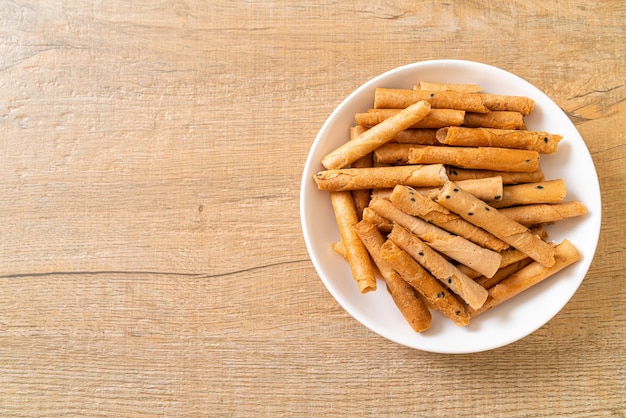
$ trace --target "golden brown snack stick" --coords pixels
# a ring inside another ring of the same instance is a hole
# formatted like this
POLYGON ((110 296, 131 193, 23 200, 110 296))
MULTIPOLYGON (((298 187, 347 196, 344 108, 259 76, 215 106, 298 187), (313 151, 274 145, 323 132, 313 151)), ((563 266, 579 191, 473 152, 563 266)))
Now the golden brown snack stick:
POLYGON ((421 219, 405 213, 395 206, 388 200, 373 196, 369 206, 381 216, 400 225, 416 235, 421 239, 425 241, 434 249, 459 262, 468 266, 486 276, 491 277, 498 269, 502 258, 499 253, 482 247, 462 237, 454 235, 421 219))
POLYGON ((511 275, 532 262, 534 261, 530 257, 526 257, 521 260, 501 268, 497 271, 495 275, 490 278, 483 276, 476 278, 475 281, 486 289, 487 289, 493 286, 511 275))
POLYGON ((350 266, 354 280, 356 281, 361 293, 366 293, 370 291, 376 290, 376 276, 368 252, 358 236, 356 232, 355 226, 358 220, 351 193, 347 191, 342 192, 331 192, 330 195, 333 209, 341 237, 345 250, 345 256, 350 266))
POLYGON ((478 85, 474 84, 465 84, 443 83, 428 82, 424 81, 420 81, 419 85, 414 86, 414 90, 429 91, 449 91, 461 93, 478 93, 482 92, 482 88, 478 85))
POLYGON ((388 238, 410 255, 436 278, 474 309, 479 309, 484 303, 487 297, 487 290, 470 278, 465 275, 436 251, 413 234, 396 224, 388 238))
POLYGON ((483 306, 477 310, 471 310, 472 318, 482 313, 487 311, 524 291, 560 271, 566 267, 580 260, 582 257, 578 250, 569 240, 565 239, 555 247, 555 262, 552 267, 547 267, 538 262, 533 262, 500 282, 489 289, 489 297, 483 306))
POLYGON ((426 145, 438 145, 439 143, 436 138, 436 129, 410 129, 398 133, 394 139, 397 143, 408 143, 426 145))
POLYGON ((531 172, 539 169, 539 154, 535 151, 522 150, 487 147, 474 148, 470 147, 416 146, 409 151, 409 164, 432 164, 439 163, 462 168, 481 169, 485 170, 500 171, 531 172))
POLYGON ((470 112, 485 113, 490 110, 484 105, 481 97, 475 94, 468 94, 446 91, 419 91, 408 89, 376 88, 374 98, 374 108, 381 109, 391 109, 404 108, 419 101, 428 101, 432 108, 461 110, 470 112))
POLYGON ((557 203, 563 201, 566 195, 566 186, 563 179, 556 179, 539 182, 505 186, 503 191, 502 198, 496 201, 488 201, 489 205, 496 208, 504 208, 519 205, 550 203, 557 203))
POLYGON ((326 170, 316 173, 314 179, 317 184, 319 190, 334 191, 354 190, 361 189, 392 188, 397 184, 404 184, 412 186, 435 186, 442 185, 447 179, 445 168, 440 164, 431 164, 429 165, 414 165, 379 167, 363 168, 349 168, 334 170, 326 170))
POLYGON ((400 132, 408 128, 425 117, 430 112, 430 106, 428 102, 420 101, 406 108, 375 126, 366 131, 353 140, 347 142, 322 158, 322 165, 328 169, 339 169, 347 166, 356 160, 366 155, 381 145, 389 141, 400 132))
POLYGON ((381 216, 369 207, 368 207, 363 210, 363 220, 373 224, 382 232, 390 232, 393 226, 393 222, 381 216))
POLYGON ((486 128, 448 127, 437 130, 436 138, 442 144, 453 146, 495 147, 533 150, 540 153, 547 154, 556 152, 562 136, 539 131, 517 130, 510 130, 486 128))
POLYGON ((478 113, 466 112, 464 119, 463 126, 473 128, 478 128, 482 127, 485 128, 508 129, 524 129, 525 127, 524 119, 522 114, 518 112, 506 111, 491 111, 487 113, 478 113))
POLYGON ((509 247, 509 245, 486 231, 468 222, 456 214, 449 211, 438 203, 408 187, 399 185, 394 188, 389 200, 397 207, 406 213, 414 216, 418 216, 426 221, 452 233, 465 238, 483 247, 499 252, 509 247))
POLYGON ((446 169, 449 179, 455 182, 463 180, 484 178, 489 177, 501 177, 503 185, 518 184, 532 182, 538 182, 544 180, 544 174, 541 167, 532 172, 522 172, 500 171, 485 170, 465 169, 447 166, 446 169))
POLYGON ((390 240, 386 240, 381 249, 381 255, 383 259, 387 263, 396 271, 420 294, 425 298, 428 303, 454 322, 457 326, 466 326, 469 322, 469 316, 465 307, 456 296, 446 289, 429 273, 422 267, 407 253, 390 240))
MULTIPOLYGON (((465 111, 450 109, 431 109, 426 117, 412 125, 409 129, 436 129, 448 126, 458 126, 464 123, 465 119, 465 111)), ((371 109, 365 113, 357 113, 355 116, 355 123, 366 126, 375 126, 400 112, 402 109, 371 109)))
POLYGON ((534 204, 500 209, 500 212, 515 221, 523 225, 528 226, 540 224, 554 223, 568 218, 580 216, 587 213, 587 209, 583 202, 577 201, 569 201, 555 204, 534 204))
MULTIPOLYGON (((405 143, 400 143, 390 142, 382 145, 372 152, 374 164, 391 165, 399 165, 408 164, 409 151, 417 145, 426 145, 428 144, 405 143)), ((437 144, 433 146, 438 146, 441 144, 437 144)))
POLYGON ((449 181, 443 187, 436 200, 440 204, 459 215, 468 221, 484 229, 513 247, 523 252, 535 260, 548 267, 554 265, 554 247, 534 235, 525 227, 507 217, 491 206, 459 188, 454 183, 449 181))
MULTIPOLYGON (((363 210, 368 206, 370 198, 371 192, 369 189, 360 189, 358 190, 353 190, 352 194, 357 212, 358 219, 361 220, 363 210)), ((373 166, 373 158, 372 153, 369 153, 355 161, 351 164, 351 168, 367 168, 373 166)), ((355 140, 360 134, 364 133, 367 129, 366 127, 359 125, 350 127, 350 140, 355 140)))
POLYGON ((518 112, 525 116, 529 115, 534 110, 534 101, 528 97, 518 96, 502 95, 483 93, 479 95, 487 108, 492 111, 513 111, 518 112))
MULTIPOLYGON (((464 190, 472 194, 476 197, 482 200, 497 200, 501 198, 503 191, 503 185, 500 176, 496 177, 487 177, 479 179, 471 179, 459 181, 455 183, 464 190)), ((413 189, 424 196, 432 199, 436 198, 441 188, 439 187, 414 187, 413 189)))
POLYGON ((424 331, 431 327, 432 317, 430 311, 421 296, 417 295, 414 289, 382 258, 381 249, 385 241, 376 226, 366 221, 361 221, 356 226, 356 231, 373 259, 386 283, 388 291, 397 307, 414 331, 419 332, 424 331))

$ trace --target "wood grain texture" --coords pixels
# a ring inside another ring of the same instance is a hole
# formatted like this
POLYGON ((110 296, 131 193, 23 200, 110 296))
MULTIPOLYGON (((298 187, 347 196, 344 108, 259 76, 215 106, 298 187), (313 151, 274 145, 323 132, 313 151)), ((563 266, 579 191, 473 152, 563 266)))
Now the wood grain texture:
POLYGON ((626 416, 626 293, 624 289, 626 152, 624 44, 626 9, 623 1, 392 1, 386 2, 164 1, 159 2, 0 1, 0 226, 0 416, 398 416, 626 416), (350 317, 327 292, 310 262, 301 233, 298 202, 301 172, 311 143, 327 116, 353 89, 374 76, 399 65, 439 57, 481 61, 514 72, 545 91, 573 120, 589 147, 599 175, 603 198, 602 229, 597 255, 586 279, 570 303, 549 323, 520 342, 486 353, 452 356, 432 354, 404 348, 373 334, 350 317))

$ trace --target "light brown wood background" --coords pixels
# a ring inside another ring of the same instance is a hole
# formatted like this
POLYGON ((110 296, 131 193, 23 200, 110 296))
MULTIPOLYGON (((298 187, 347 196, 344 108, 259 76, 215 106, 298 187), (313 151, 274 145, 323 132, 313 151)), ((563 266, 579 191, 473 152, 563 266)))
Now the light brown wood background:
POLYGON ((154 1, 0 1, 0 415, 5 416, 376 416, 410 414, 414 416, 531 416, 624 417, 626 398, 625 226, 625 40, 626 4, 622 1, 331 1, 154 1), (588 144, 598 171, 603 197, 603 225, 597 255, 581 288, 562 312, 538 331, 517 343, 486 353, 450 356, 426 353, 399 346, 368 331, 343 311, 319 280, 305 248, 299 221, 299 184, 308 149, 328 114, 357 86, 376 75, 402 64, 439 57, 483 61, 517 74, 544 90, 567 112, 588 144))

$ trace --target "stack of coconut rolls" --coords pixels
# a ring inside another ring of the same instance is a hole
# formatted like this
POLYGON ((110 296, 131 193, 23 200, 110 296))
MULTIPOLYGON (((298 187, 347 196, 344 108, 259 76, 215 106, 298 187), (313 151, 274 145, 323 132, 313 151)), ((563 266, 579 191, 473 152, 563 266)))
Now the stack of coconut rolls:
POLYGON ((427 330, 432 324, 431 310, 437 310, 459 326, 465 326, 476 316, 502 303, 579 260, 582 256, 570 241, 550 242, 544 226, 586 214, 587 208, 581 201, 566 201, 566 185, 562 178, 546 179, 540 165, 540 155, 557 152, 562 135, 528 130, 524 118, 534 110, 534 101, 527 97, 487 94, 477 85, 421 82, 412 89, 376 88, 373 109, 355 115, 355 124, 350 129, 349 140, 322 158, 324 169, 313 176, 319 190, 328 191, 342 241, 331 244, 349 263, 353 277, 361 293, 377 290, 377 277, 383 280, 395 304, 416 333, 427 330))

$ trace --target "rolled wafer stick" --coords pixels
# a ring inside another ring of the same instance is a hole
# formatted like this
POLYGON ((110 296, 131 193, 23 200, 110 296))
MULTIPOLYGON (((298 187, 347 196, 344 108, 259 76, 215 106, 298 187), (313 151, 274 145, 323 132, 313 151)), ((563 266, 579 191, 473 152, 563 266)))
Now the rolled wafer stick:
MULTIPOLYGON (((358 219, 361 220, 363 210, 368 206, 370 198, 371 192, 369 189, 360 189, 351 191, 357 213, 358 219)), ((351 163, 351 168, 367 168, 373 166, 373 157, 371 152, 351 163)), ((354 140, 368 129, 360 125, 350 127, 350 140, 354 140)))
POLYGON ((488 231, 513 247, 523 252, 546 267, 554 265, 554 247, 534 235, 525 227, 507 217, 494 208, 470 194, 457 187, 453 182, 449 181, 443 187, 436 200, 441 205, 458 214, 469 222, 488 231))
MULTIPOLYGON (((376 164, 386 164, 397 165, 408 164, 410 150, 417 145, 426 145, 428 144, 405 143, 394 143, 390 142, 382 145, 373 151, 373 162, 376 164)), ((436 146, 441 144, 437 144, 436 146)))
POLYGON ((475 279, 476 283, 482 286, 486 289, 488 289, 511 275, 512 274, 534 261, 531 258, 527 257, 524 259, 508 265, 499 269, 490 279, 484 276, 481 276, 475 279))
POLYGON ((420 81, 419 85, 414 86, 414 90, 431 91, 448 91, 462 93, 478 93, 482 92, 482 88, 478 85, 474 84, 465 84, 443 83, 428 82, 424 81, 420 81))
POLYGON ((587 213, 587 209, 583 202, 577 201, 570 201, 554 204, 533 204, 500 209, 500 212, 509 218, 523 225, 528 226, 558 222, 568 218, 580 216, 587 213))
MULTIPOLYGON (((429 113, 424 118, 410 126, 409 129, 436 129, 448 126, 458 126, 464 123, 465 119, 465 111, 452 109, 431 109, 429 113)), ((384 121, 400 112, 402 109, 371 109, 365 113, 357 113, 355 116, 355 123, 366 126, 376 126, 384 121)))
POLYGON ((520 96, 501 95, 485 93, 479 94, 484 104, 490 111, 513 111, 518 112, 525 116, 529 115, 534 110, 534 101, 528 97, 520 96))
POLYGON ((490 110, 484 105, 481 97, 475 94, 469 94, 447 91, 418 91, 409 89, 375 88, 374 108, 383 109, 389 109, 404 108, 419 101, 428 101, 432 108, 443 109, 453 109, 481 113, 485 113, 490 110))
POLYGON ((408 128, 428 115, 430 108, 429 102, 420 101, 407 107, 396 114, 377 125, 364 132, 355 139, 347 142, 322 158, 322 165, 328 169, 339 169, 347 166, 356 160, 366 155, 381 145, 389 141, 400 132, 408 128))
POLYGON ((540 166, 536 171, 528 172, 497 171, 489 170, 465 169, 447 166, 446 169, 448 176, 451 181, 457 182, 462 180, 475 179, 490 177, 501 177, 503 185, 519 184, 521 183, 538 182, 544 180, 544 174, 540 166))
POLYGON ((469 316, 465 307, 457 297, 448 290, 443 287, 435 278, 422 267, 407 253, 390 240, 386 240, 381 249, 381 257, 396 271, 420 294, 425 298, 428 303, 459 326, 466 326, 469 322, 469 316))
POLYGON ((522 130, 511 130, 484 128, 447 127, 437 130, 436 138, 440 143, 452 146, 495 147, 533 150, 540 153, 547 154, 556 152, 562 136, 545 132, 522 130))
POLYGON ((509 245, 486 231, 468 222, 456 214, 449 211, 438 203, 427 197, 406 186, 399 185, 394 188, 389 199, 393 204, 404 212, 414 216, 418 216, 424 220, 437 226, 447 231, 465 238, 483 247, 499 252, 509 247, 509 245))
POLYGON ((488 204, 496 208, 504 208, 519 205, 550 203, 557 203, 563 201, 566 195, 566 186, 563 178, 539 182, 505 186, 503 190, 502 198, 496 201, 487 201, 488 204))
POLYGON ((480 113, 466 112, 464 116, 463 126, 473 128, 479 128, 514 129, 525 129, 525 125, 523 116, 520 112, 506 111, 491 111, 487 113, 480 113))
POLYGON ((391 188, 398 184, 404 184, 412 186, 435 186, 442 185, 447 179, 445 168, 440 164, 433 164, 429 165, 415 165, 380 167, 362 168, 350 168, 334 170, 328 170, 317 172, 314 178, 319 190, 336 191, 383 188, 391 188))
POLYGON ((405 280, 382 258, 381 249, 385 240, 375 225, 366 221, 361 221, 356 226, 356 231, 370 254, 385 281, 390 294, 395 304, 414 331, 421 332, 430 328, 432 321, 432 316, 421 295, 416 294, 414 288, 405 280))
POLYGON ((439 142, 436 138, 437 129, 411 129, 411 128, 404 131, 398 133, 394 139, 397 143, 408 143, 426 145, 438 145, 439 142))
POLYGON ((345 250, 345 256, 350 266, 354 280, 355 280, 361 293, 366 293, 370 291, 376 290, 376 278, 369 254, 356 232, 355 226, 358 220, 351 193, 348 190, 343 192, 331 192, 330 195, 333 209, 341 237, 345 250))
POLYGON ((464 274, 437 252, 413 234, 396 224, 388 238, 410 255, 436 278, 474 309, 479 309, 484 303, 487 297, 487 291, 486 289, 464 274))
MULTIPOLYGON (((497 177, 488 177, 477 179, 471 179, 459 181, 455 183, 464 190, 472 194, 476 197, 482 200, 496 200, 500 199, 503 193, 503 185, 501 179, 498 175, 497 177)), ((432 199, 436 198, 441 188, 439 187, 413 187, 414 190, 426 197, 432 199)))
POLYGON ((579 251, 569 240, 565 239, 555 247, 555 262, 551 267, 547 267, 536 261, 529 264, 492 287, 488 291, 489 295, 487 300, 483 306, 477 310, 469 309, 473 318, 499 305, 560 271, 565 268, 581 259, 582 257, 579 251))
POLYGON ((383 217, 402 226, 426 242, 434 249, 459 262, 468 266, 486 276, 490 277, 496 272, 500 265, 501 257, 499 253, 482 247, 462 237, 454 235, 419 218, 409 215, 395 206, 388 200, 372 196, 369 207, 383 217))
POLYGON ((409 151, 409 156, 408 160, 410 164, 430 164, 439 163, 463 168, 480 169, 498 171, 531 172, 539 169, 539 154, 535 151, 511 149, 487 147, 452 147, 430 146, 416 146, 409 151))

